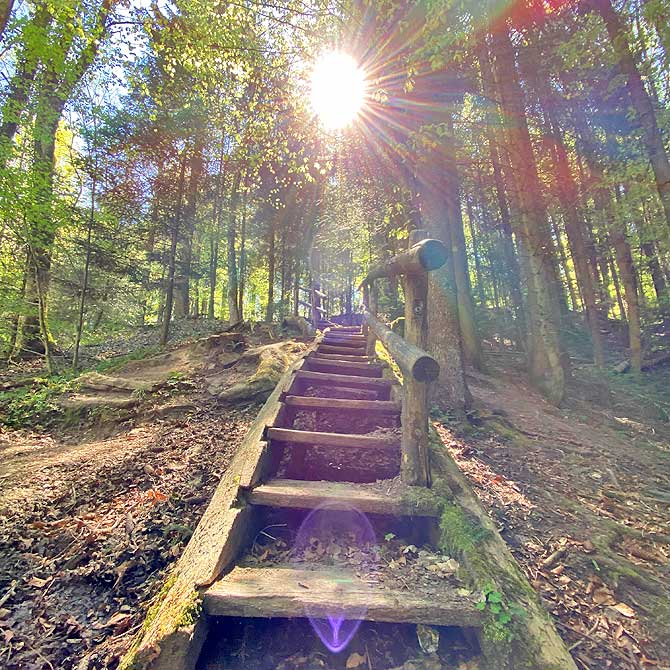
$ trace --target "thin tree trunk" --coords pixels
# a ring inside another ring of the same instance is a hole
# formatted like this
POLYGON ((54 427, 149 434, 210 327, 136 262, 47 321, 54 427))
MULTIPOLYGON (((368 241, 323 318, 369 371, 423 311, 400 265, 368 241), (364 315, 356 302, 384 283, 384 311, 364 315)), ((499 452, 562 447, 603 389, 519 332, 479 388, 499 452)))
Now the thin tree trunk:
POLYGON ((190 310, 190 287, 193 257, 193 240, 196 222, 197 202, 197 196, 203 169, 203 158, 202 154, 203 148, 200 139, 196 138, 196 142, 189 163, 190 173, 185 205, 183 209, 183 223, 180 236, 182 241, 180 262, 178 263, 179 271, 175 279, 175 305, 174 314, 176 318, 185 318, 189 316, 190 310))
MULTIPOLYGON (((641 327, 638 288, 633 260, 625 229, 614 220, 610 199, 603 193, 604 202, 609 220, 614 222, 611 228, 611 237, 623 286, 627 310, 628 330, 631 365, 632 372, 641 372, 642 358, 641 327)), ((615 195, 619 204, 620 196, 617 189, 615 195)))
POLYGON ((165 294, 165 305, 160 340, 160 346, 165 347, 169 338, 169 332, 173 309, 174 297, 176 263, 177 247, 181 222, 185 183, 185 176, 187 159, 186 154, 186 150, 184 150, 181 162, 178 186, 176 207, 171 230, 171 238, 168 268, 167 284, 165 294))
POLYGON ((91 194, 91 200, 87 230, 86 251, 84 270, 82 280, 81 294, 78 309, 78 316, 77 327, 72 366, 73 370, 78 370, 80 346, 82 336, 87 292, 88 292, 88 287, 92 249, 91 248, 93 231, 95 220, 96 193, 97 181, 95 172, 92 179, 91 194))
POLYGON ((0 40, 4 34, 5 30, 13 8, 14 0, 0 0, 0 40))
POLYGON ((269 218, 268 229, 268 298, 266 312, 266 322, 271 323, 274 318, 274 294, 275 272, 276 259, 275 248, 275 216, 271 215, 269 218))
POLYGON ((242 214, 241 218, 240 243, 239 270, 239 297, 238 301, 239 309, 239 316, 240 320, 244 320, 244 307, 246 282, 247 262, 246 242, 247 236, 247 219, 246 192, 242 198, 242 214))
POLYGON ((231 196, 231 201, 227 234, 227 253, 228 301, 229 320, 231 324, 238 323, 241 319, 239 308, 238 283, 238 274, 236 252, 236 224, 237 208, 239 200, 239 190, 241 178, 241 173, 238 171, 235 176, 231 196))

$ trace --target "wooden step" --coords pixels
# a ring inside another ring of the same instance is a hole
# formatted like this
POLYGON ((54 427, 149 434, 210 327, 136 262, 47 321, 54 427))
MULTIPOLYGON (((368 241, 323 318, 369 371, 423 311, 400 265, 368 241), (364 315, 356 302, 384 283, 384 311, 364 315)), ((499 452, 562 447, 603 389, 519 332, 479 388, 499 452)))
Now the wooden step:
POLYGON ((351 337, 347 338, 343 337, 338 337, 336 338, 327 336, 322 340, 322 344, 328 345, 357 348, 362 348, 366 346, 366 342, 365 338, 355 338, 351 337))
POLYGON ((344 482, 310 481, 279 479, 274 479, 255 488, 248 493, 247 499, 251 504, 290 509, 314 509, 324 504, 330 509, 348 509, 353 508, 363 513, 396 516, 415 516, 438 517, 440 513, 440 505, 428 496, 417 496, 414 487, 409 487, 396 480, 391 480, 368 484, 357 484, 344 482))
POLYGON ((203 603, 205 611, 211 616, 304 618, 308 616, 324 618, 336 616, 382 622, 399 622, 449 626, 477 626, 482 624, 482 616, 471 597, 460 595, 455 588, 441 587, 438 595, 433 591, 406 590, 399 585, 397 590, 366 582, 346 568, 322 567, 312 569, 287 566, 276 566, 263 568, 238 566, 204 592, 203 603))
POLYGON ((267 432, 268 439, 297 444, 304 444, 318 446, 327 446, 339 448, 384 449, 397 449, 400 445, 400 438, 395 436, 386 437, 354 434, 307 431, 270 427, 267 432))
POLYGON ((317 350, 321 353, 342 354, 363 356, 367 353, 364 347, 358 348, 342 346, 337 346, 321 343, 317 350))
POLYGON ((387 390, 394 384, 390 379, 374 378, 351 375, 342 375, 334 373, 325 373, 300 370, 296 372, 295 378, 308 382, 332 385, 342 385, 354 388, 360 387, 387 390))
POLYGON ((315 396, 321 399, 343 399, 376 401, 379 395, 378 391, 374 390, 359 388, 352 388, 345 386, 331 386, 329 391, 332 395, 324 396, 315 396))
POLYGON ((361 334, 362 331, 360 326, 332 326, 330 332, 333 333, 348 333, 361 334))
POLYGON ((378 378, 382 376, 382 368, 378 365, 368 363, 364 363, 347 361, 325 360, 311 357, 307 359, 306 365, 308 369, 314 369, 317 371, 327 371, 342 372, 345 374, 360 374, 367 377, 376 377, 378 378))
POLYGON ((365 355, 357 355, 335 354, 327 354, 316 351, 307 358, 316 358, 326 360, 337 360, 357 362, 368 363, 368 362, 373 363, 380 364, 374 359, 365 355))
POLYGON ((294 408, 309 411, 341 411, 346 412, 359 410, 367 413, 398 414, 401 412, 401 403, 390 401, 344 399, 298 396, 292 395, 288 395, 282 400, 285 404, 294 408))

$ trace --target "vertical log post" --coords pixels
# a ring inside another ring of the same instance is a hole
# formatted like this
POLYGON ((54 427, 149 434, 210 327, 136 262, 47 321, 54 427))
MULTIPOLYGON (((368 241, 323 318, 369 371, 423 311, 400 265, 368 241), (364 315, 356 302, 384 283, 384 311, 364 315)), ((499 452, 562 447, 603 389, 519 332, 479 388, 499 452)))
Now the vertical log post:
MULTIPOLYGON (((411 375, 405 375, 403 380, 404 396, 401 419, 402 426, 401 449, 401 479, 405 484, 430 487, 431 483, 429 459, 428 426, 429 405, 428 400, 428 384, 417 380, 411 375)), ((427 303, 428 287, 428 278, 425 272, 404 275, 405 311, 405 340, 421 349, 426 349, 428 341, 427 303)), ((427 231, 415 230, 410 234, 409 247, 428 237, 427 231)))
POLYGON ((317 329, 321 318, 319 310, 321 303, 319 294, 320 290, 321 258, 320 250, 313 248, 311 255, 311 267, 312 281, 310 290, 311 315, 313 328, 317 329))
MULTIPOLYGON (((366 306, 371 314, 376 317, 378 309, 378 290, 376 284, 373 282, 369 288, 368 301, 366 306)), ((377 339, 373 331, 370 327, 367 332, 366 349, 366 355, 373 358, 376 354, 376 343, 377 339)))

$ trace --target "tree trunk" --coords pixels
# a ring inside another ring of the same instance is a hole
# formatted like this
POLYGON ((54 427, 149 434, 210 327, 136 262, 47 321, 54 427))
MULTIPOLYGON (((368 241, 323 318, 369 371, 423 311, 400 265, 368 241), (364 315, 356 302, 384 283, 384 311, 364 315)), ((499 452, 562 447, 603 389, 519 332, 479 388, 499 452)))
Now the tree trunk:
POLYGON ((446 222, 450 229, 451 241, 451 249, 456 283, 459 319, 463 351, 466 362, 477 369, 481 369, 483 365, 481 346, 475 323, 472 290, 469 273, 462 215, 460 180, 456 163, 453 118, 449 113, 447 121, 448 135, 445 148, 447 157, 443 163, 443 194, 446 222))
POLYGON ((266 311, 266 322, 271 323, 274 318, 274 298, 275 268, 276 264, 275 235, 276 221, 275 216, 279 216, 278 212, 274 212, 269 216, 268 229, 268 297, 266 311))
POLYGON ((197 139, 189 163, 189 169, 190 173, 185 205, 184 204, 181 231, 182 248, 178 265, 179 271, 175 279, 175 297, 174 314, 175 318, 185 318, 189 316, 190 310, 190 286, 193 257, 193 238, 195 230, 197 206, 197 195, 204 166, 201 141, 197 139))
MULTIPOLYGON (((446 409, 464 412, 470 405, 472 398, 466 383, 464 370, 455 271, 453 263, 448 262, 441 268, 428 274, 428 349, 440 365, 440 376, 431 389, 432 401, 446 409)), ((417 180, 418 189, 420 193, 422 225, 429 230, 431 235, 443 242, 452 256, 451 228, 446 222, 444 212, 444 192, 434 181, 433 173, 423 177, 420 173, 417 180)), ((439 173, 445 174, 444 168, 439 173)))
MULTIPOLYGON (((641 372, 642 358, 641 327, 638 288, 634 265, 631 250, 626 236, 625 225, 616 221, 612 208, 610 199, 605 192, 601 191, 598 197, 610 223, 610 237, 614 250, 625 295, 631 365, 632 372, 641 372)), ((619 205, 619 192, 615 190, 616 199, 619 205)))
MULTIPOLYGON (((82 279, 81 294, 78 309, 78 318, 72 365, 73 370, 78 370, 80 346, 82 336, 85 310, 89 279, 91 256, 92 251, 91 247, 93 230, 95 223, 96 189, 97 183, 96 174, 94 173, 92 181, 91 192, 91 199, 88 224, 87 228, 86 251, 84 270, 82 279)), ((93 169, 97 170, 97 166, 93 169)))
POLYGON ((4 34, 5 30, 13 8, 14 0, 0 0, 0 40, 4 34))
POLYGON ((246 193, 242 198, 242 211, 240 237, 239 274, 239 295, 238 302, 239 316, 240 320, 244 320, 244 304, 246 280, 247 262, 246 242, 247 234, 247 220, 246 193))
POLYGON ((237 208, 239 200, 239 190, 241 178, 241 173, 238 171, 235 176, 232 191, 227 236, 227 268, 228 288, 227 286, 229 321, 231 324, 238 323, 241 319, 239 308, 238 295, 238 276, 236 252, 236 224, 237 208))
MULTIPOLYGON (((512 192, 506 190, 501 159, 494 129, 498 128, 502 129, 502 120, 496 106, 490 103, 487 107, 486 122, 485 120, 487 140, 493 171, 493 177, 500 216, 503 252, 506 267, 514 313, 514 319, 517 335, 517 345, 524 351, 527 347, 527 328, 521 284, 522 272, 514 245, 512 222, 507 196, 511 199, 515 196, 515 185, 511 183, 512 192)), ((480 66, 483 95, 493 101, 497 96, 486 40, 481 38, 478 45, 477 56, 480 66)), ((520 207, 514 206, 514 211, 518 213, 520 207)), ((514 198, 516 204, 519 198, 514 198)), ((502 136, 499 141, 502 145, 502 136)))
POLYGON ((181 162, 175 211, 173 222, 171 229, 171 239, 168 266, 167 284, 165 294, 165 305, 161 331, 160 344, 162 347, 166 346, 169 336, 169 332, 172 315, 174 298, 177 246, 181 224, 182 212, 185 184, 185 176, 187 159, 186 156, 186 150, 184 150, 181 162))
POLYGON ((529 363, 531 380, 553 404, 561 404, 565 390, 565 376, 559 340, 559 326, 560 312, 558 308, 555 266, 553 258, 553 247, 526 118, 524 94, 519 81, 513 48, 505 22, 501 22, 493 33, 492 45, 497 67, 497 79, 508 138, 508 147, 512 168, 522 188, 518 188, 521 219, 516 233, 527 255, 528 266, 529 324, 529 363))

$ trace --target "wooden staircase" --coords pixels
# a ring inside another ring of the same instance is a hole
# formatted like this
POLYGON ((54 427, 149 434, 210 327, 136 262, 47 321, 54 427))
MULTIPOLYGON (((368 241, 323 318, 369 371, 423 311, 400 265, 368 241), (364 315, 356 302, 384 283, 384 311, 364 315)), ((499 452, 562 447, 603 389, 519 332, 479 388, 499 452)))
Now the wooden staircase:
MULTIPOLYGON (((243 492, 246 504, 273 510, 311 510, 327 505, 329 509, 354 510, 383 517, 437 517, 439 510, 435 504, 413 500, 408 487, 396 479, 377 482, 377 473, 362 469, 358 473, 352 465, 364 450, 380 450, 393 452, 398 476, 400 436, 379 436, 359 433, 307 431, 293 426, 304 411, 325 417, 334 414, 346 418, 351 425, 374 427, 380 423, 398 428, 400 424, 401 402, 390 397, 398 395, 398 385, 384 374, 384 367, 365 355, 365 339, 358 328, 337 328, 329 331, 295 376, 294 384, 281 397, 282 407, 274 425, 267 429, 268 448, 277 469, 272 476, 243 492), (305 467, 312 450, 338 450, 349 463, 348 472, 355 472, 357 481, 309 480, 309 472, 318 471, 318 466, 305 467), (358 399, 359 390, 370 391, 370 398, 358 399), (285 478, 286 472, 299 473, 301 479, 285 478), (333 349, 350 352, 340 357, 333 349)), ((310 565, 298 568, 293 565, 261 567, 247 567, 243 559, 233 570, 219 579, 204 592, 203 609, 211 616, 260 617, 304 617, 306 612, 320 609, 354 613, 370 621, 420 623, 447 626, 473 627, 481 624, 481 616, 472 598, 459 594, 459 589, 441 590, 438 603, 433 592, 407 591, 399 581, 397 589, 380 586, 375 588, 357 578, 353 571, 310 565)))

